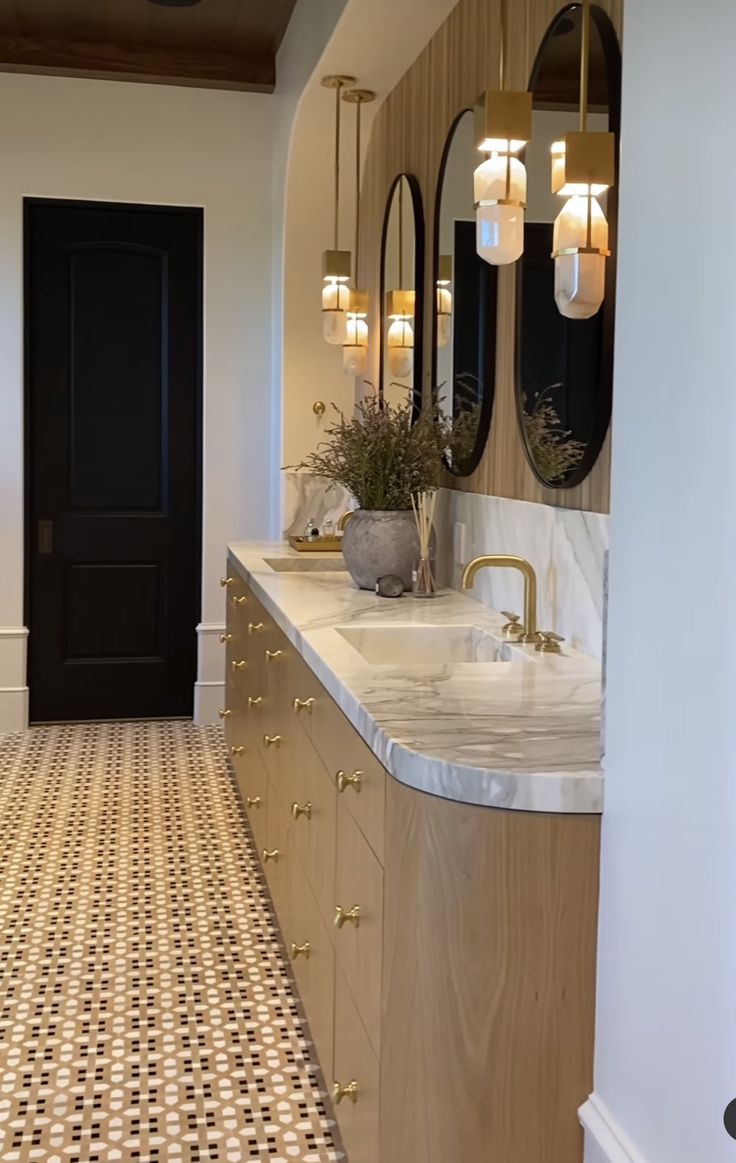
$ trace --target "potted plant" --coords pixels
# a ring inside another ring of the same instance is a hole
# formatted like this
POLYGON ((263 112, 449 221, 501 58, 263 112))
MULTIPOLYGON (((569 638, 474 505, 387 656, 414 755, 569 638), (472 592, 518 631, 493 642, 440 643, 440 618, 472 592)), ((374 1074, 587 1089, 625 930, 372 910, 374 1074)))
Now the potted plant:
POLYGON ((419 542, 412 506, 412 495, 436 489, 442 480, 442 458, 448 446, 447 425, 433 417, 430 411, 423 412, 413 421, 412 403, 393 405, 372 393, 356 406, 355 414, 349 419, 334 406, 339 418, 326 432, 327 439, 294 468, 307 471, 345 487, 358 502, 359 507, 345 529, 342 545, 346 566, 357 586, 373 590, 379 577, 391 575, 399 577, 407 590, 411 588, 413 568, 419 555, 419 542))

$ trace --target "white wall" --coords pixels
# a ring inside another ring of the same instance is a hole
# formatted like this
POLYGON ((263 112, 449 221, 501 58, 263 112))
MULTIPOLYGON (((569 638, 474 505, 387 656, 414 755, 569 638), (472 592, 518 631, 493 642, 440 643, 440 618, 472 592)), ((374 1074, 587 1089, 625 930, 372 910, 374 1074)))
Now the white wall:
POLYGON ((734 332, 736 284, 733 225, 736 164, 733 141, 733 46, 736 41, 736 9, 731 0, 714 0, 695 6, 687 0, 639 0, 627 7, 625 25, 618 307, 615 367, 612 520, 608 654, 606 798, 603 833, 595 1098, 582 1112, 588 1126, 588 1162, 734 1163, 736 1144, 723 1130, 722 1111, 736 1094, 736 664, 733 619, 736 567, 733 509, 736 494, 734 332))
MULTIPOLYGON (((0 627, 23 634, 23 517, 22 202, 24 195, 197 205, 205 210, 204 543, 200 684, 196 694, 201 717, 210 718, 220 694, 222 661, 213 644, 224 615, 220 584, 226 541, 266 535, 271 492, 277 485, 270 438, 271 302, 271 148, 273 109, 268 96, 74 79, 1 75, 0 82, 2 180, 0 184, 0 349, 4 355, 0 394, 0 627)), ((0 731, 22 729, 27 721, 23 641, 0 630, 0 731)))

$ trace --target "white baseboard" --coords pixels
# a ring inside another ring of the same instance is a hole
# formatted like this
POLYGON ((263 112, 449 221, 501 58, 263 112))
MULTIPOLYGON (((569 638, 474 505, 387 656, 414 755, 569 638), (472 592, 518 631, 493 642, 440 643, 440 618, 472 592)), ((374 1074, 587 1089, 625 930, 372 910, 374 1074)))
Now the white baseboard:
POLYGON ((224 706, 225 694, 225 682, 197 682, 195 686, 194 699, 194 722, 196 726, 203 726, 219 722, 218 710, 224 706))
POLYGON ((647 1163, 644 1158, 633 1145, 618 1125, 600 1097, 593 1093, 585 1103, 579 1108, 578 1115, 585 1133, 585 1163, 647 1163))
POLYGON ((26 730, 28 726, 28 714, 29 694, 26 682, 26 661, 28 630, 24 627, 0 627, 0 733, 14 733, 26 730))
POLYGON ((218 639, 225 629, 224 623, 202 623, 197 626, 198 646, 198 673, 194 691, 194 721, 196 725, 207 725, 218 721, 217 711, 224 705, 225 685, 225 649, 218 639))

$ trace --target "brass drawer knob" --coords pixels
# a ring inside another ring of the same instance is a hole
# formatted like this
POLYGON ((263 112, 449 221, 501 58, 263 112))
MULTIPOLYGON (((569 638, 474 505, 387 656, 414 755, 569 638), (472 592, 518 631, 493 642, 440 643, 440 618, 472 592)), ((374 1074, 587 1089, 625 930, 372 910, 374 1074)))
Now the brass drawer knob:
POLYGON ((265 628, 264 622, 259 622, 257 623, 249 623, 247 629, 249 635, 262 632, 265 628))
POLYGON ((230 750, 232 756, 236 756, 244 754, 246 748, 242 745, 237 746, 233 745, 230 750))
POLYGON ((246 603, 248 597, 244 596, 233 596, 233 604, 236 606, 241 606, 246 603))
POLYGON ((260 796, 253 797, 246 797, 246 807, 249 809, 259 809, 262 805, 262 800, 260 796))
POLYGON ((246 666, 246 661, 244 660, 232 661, 232 667, 234 671, 238 671, 243 670, 246 666))
POLYGON ((309 802, 302 806, 295 802, 291 805, 291 811, 293 819, 296 821, 302 816, 309 820, 312 818, 312 804, 309 802))
POLYGON ((338 792, 342 793, 349 787, 359 794, 361 790, 363 774, 360 770, 348 775, 342 770, 337 772, 336 779, 338 792))
POLYGON ((305 700, 302 700, 298 698, 294 698, 293 703, 293 707, 296 714, 298 714, 305 710, 310 714, 311 714, 314 704, 315 699, 311 697, 305 700))
POLYGON ((281 735, 270 736, 268 735, 264 735, 263 739, 265 748, 273 746, 277 748, 280 746, 282 739, 281 735))
POLYGON ((265 652, 265 657, 267 662, 277 661, 282 657, 284 652, 280 649, 275 651, 267 650, 265 652))
POLYGON ((220 719, 224 719, 232 715, 232 711, 228 709, 219 709, 218 714, 220 719))
POLYGON ((262 697, 248 697, 248 707, 251 709, 256 709, 260 707, 263 701, 262 697))
POLYGON ((333 1083, 332 1094, 333 1100, 336 1104, 340 1104, 344 1099, 348 1098, 353 1104, 357 1103, 358 1095, 358 1083, 354 1080, 347 1085, 343 1085, 336 1081, 333 1083))
POLYGON ((272 850, 264 849, 262 851, 262 858, 264 863, 268 863, 270 861, 278 862, 280 856, 280 852, 277 848, 272 850))
POLYGON ((360 923, 360 907, 356 905, 348 910, 344 910, 340 905, 336 906, 334 922, 336 928, 341 930, 346 923, 350 923, 357 929, 360 923))
POLYGON ((234 578, 227 576, 229 577, 222 577, 220 580, 220 586, 224 588, 229 586, 233 584, 234 578))
POLYGON ((309 942, 300 945, 292 942, 291 945, 291 956, 295 961, 297 957, 302 956, 306 959, 309 959, 311 951, 311 946, 309 942))
POLYGON ((224 633, 219 635, 219 640, 221 644, 226 644, 232 640, 232 633, 224 633))

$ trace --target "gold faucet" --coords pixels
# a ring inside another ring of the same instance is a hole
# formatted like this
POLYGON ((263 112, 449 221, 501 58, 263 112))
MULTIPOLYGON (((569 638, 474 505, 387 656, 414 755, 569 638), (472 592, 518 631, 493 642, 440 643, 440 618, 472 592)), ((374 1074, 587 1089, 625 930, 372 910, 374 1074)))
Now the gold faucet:
POLYGON ((526 559, 511 555, 492 555, 477 557, 466 566, 463 573, 462 589, 471 589, 478 571, 484 568, 512 568, 521 572, 524 578, 524 633, 516 640, 522 643, 537 643, 540 639, 537 629, 537 581, 534 569, 526 559))
POLYGON ((338 531, 343 533, 349 521, 354 515, 354 510, 347 510, 340 518, 338 522, 337 527, 338 531))

